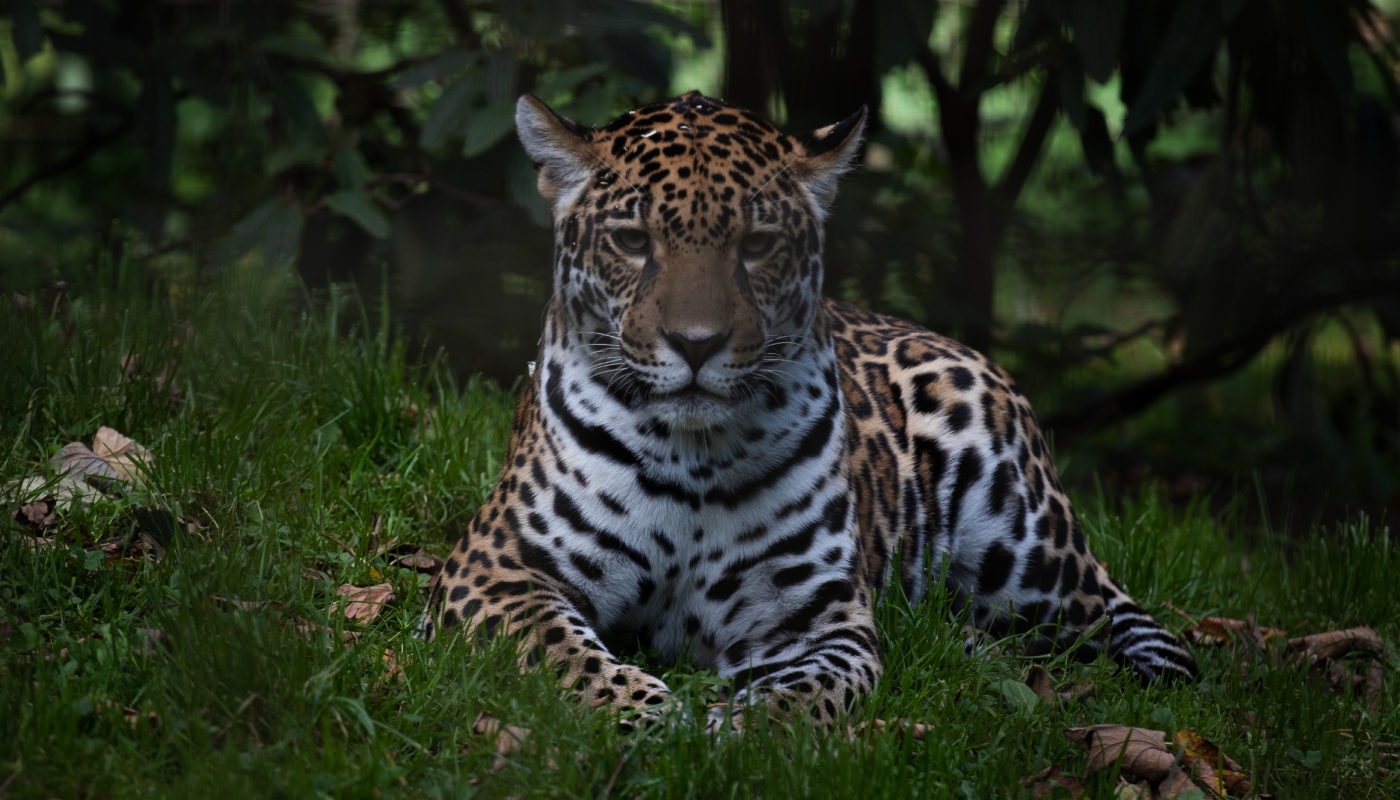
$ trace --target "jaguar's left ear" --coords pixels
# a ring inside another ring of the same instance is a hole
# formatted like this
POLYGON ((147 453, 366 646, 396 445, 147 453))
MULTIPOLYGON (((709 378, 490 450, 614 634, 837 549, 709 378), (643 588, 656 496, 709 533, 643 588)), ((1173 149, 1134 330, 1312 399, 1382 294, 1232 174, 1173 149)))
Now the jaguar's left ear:
POLYGON ((793 167, 797 177, 807 186, 824 214, 834 199, 840 177, 851 170, 860 147, 868 107, 862 106, 857 112, 841 122, 806 133, 793 136, 802 152, 793 167))

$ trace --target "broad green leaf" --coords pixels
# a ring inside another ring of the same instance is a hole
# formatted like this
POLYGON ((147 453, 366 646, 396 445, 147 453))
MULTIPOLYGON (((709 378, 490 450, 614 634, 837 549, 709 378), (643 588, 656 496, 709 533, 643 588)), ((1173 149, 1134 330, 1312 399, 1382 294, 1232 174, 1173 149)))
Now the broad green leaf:
POLYGON ((607 66, 603 64, 591 64, 582 66, 565 69, 537 86, 533 93, 541 97, 546 97, 564 92, 570 91, 582 83, 607 72, 607 66))
POLYGON ((335 157, 335 163, 338 179, 342 189, 360 191, 372 173, 367 161, 358 149, 350 149, 338 152, 335 157))
POLYGON ((323 157, 325 149, 323 145, 309 142, 296 142, 286 147, 280 148, 271 153, 266 160, 264 168, 264 173, 269 176, 275 175, 293 167, 305 164, 313 164, 317 162, 323 157))
POLYGON ((425 122, 420 137, 420 143, 425 149, 434 150, 440 148, 453 133, 460 130, 471 111, 472 104, 480 95, 484 85, 484 73, 475 72, 470 74, 448 87, 433 105, 425 122))
POLYGON ((268 76, 273 92, 277 110, 286 118, 291 135, 296 142, 307 143, 324 141, 325 132, 323 123, 309 95, 296 79, 282 72, 272 71, 268 76))
POLYGON ((1215 51, 1224 33, 1224 21, 1219 0, 1182 0, 1174 12, 1165 37, 1158 49, 1149 72, 1129 109, 1124 126, 1124 135, 1131 135, 1153 123, 1157 115, 1174 103, 1180 92, 1215 51))
POLYGON ((258 47, 261 51, 312 61, 328 61, 330 54, 324 42, 313 39, 291 30, 282 30, 258 41, 258 47))
POLYGON ((477 110, 469 118, 464 130, 464 140, 463 156, 469 158, 480 154, 496 144, 513 130, 515 103, 507 100, 493 103, 477 110))
POLYGON ((640 33, 652 26, 661 26, 674 33, 687 35, 699 48, 708 48, 712 42, 704 30, 670 11, 656 5, 632 0, 594 0, 585 6, 589 11, 568 21, 570 27, 583 34, 595 34, 633 32, 640 33))
POLYGON ((431 81, 439 81, 457 71, 475 63, 480 56, 480 52, 454 48, 439 54, 395 77, 390 83, 391 87, 398 90, 416 88, 431 81))
POLYGON ((330 208, 352 220, 368 233, 377 238, 387 238, 391 231, 390 221, 379 206, 368 195, 358 191, 341 191, 327 197, 326 202, 330 208))
POLYGON ((1072 22, 1075 40, 1086 72, 1097 82, 1106 83, 1114 70, 1121 42, 1123 24, 1128 0, 1074 0, 1072 8, 1072 22))
POLYGON ((1007 679, 998 682, 998 687, 1003 697, 1011 708, 1018 713, 1027 714, 1032 713, 1040 700, 1030 687, 1018 680, 1007 679))

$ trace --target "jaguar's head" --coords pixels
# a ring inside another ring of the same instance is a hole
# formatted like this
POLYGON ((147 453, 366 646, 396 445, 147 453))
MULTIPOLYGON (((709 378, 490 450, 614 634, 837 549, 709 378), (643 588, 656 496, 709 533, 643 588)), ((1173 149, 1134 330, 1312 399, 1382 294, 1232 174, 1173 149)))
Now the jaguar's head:
POLYGON ((554 288, 559 324, 585 355, 596 379, 632 404, 646 404, 654 415, 674 426, 702 428, 719 423, 758 392, 809 339, 821 305, 823 221, 840 177, 858 150, 865 109, 840 122, 804 135, 786 135, 752 113, 694 92, 626 114, 599 129, 583 127, 557 114, 533 96, 519 99, 516 120, 521 141, 538 168, 538 188, 552 206, 556 241, 554 288))

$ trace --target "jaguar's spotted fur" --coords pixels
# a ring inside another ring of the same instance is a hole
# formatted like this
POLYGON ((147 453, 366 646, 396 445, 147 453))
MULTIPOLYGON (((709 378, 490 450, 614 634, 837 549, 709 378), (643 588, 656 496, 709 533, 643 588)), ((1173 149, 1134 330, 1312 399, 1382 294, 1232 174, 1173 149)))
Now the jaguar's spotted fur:
POLYGON ((822 298, 822 223, 837 180, 857 150, 864 113, 807 135, 789 136, 748 112, 693 93, 625 115, 602 129, 581 128, 528 96, 518 103, 517 125, 555 214, 555 281, 537 368, 519 403, 504 475, 453 553, 429 604, 427 635, 461 629, 523 636, 522 661, 553 663, 561 679, 589 704, 640 709, 664 703, 668 689, 653 676, 614 657, 618 647, 655 647, 668 659, 685 656, 735 679, 735 704, 761 702, 781 715, 801 710, 829 722, 880 678, 882 661, 871 613, 876 591, 896 580, 915 602, 941 577, 985 630, 1038 629, 1044 647, 1067 643, 1108 615, 1107 636, 1091 643, 1150 678, 1195 675, 1190 652, 1113 583, 1087 546, 1027 401, 1004 372, 975 351, 917 326, 822 298))

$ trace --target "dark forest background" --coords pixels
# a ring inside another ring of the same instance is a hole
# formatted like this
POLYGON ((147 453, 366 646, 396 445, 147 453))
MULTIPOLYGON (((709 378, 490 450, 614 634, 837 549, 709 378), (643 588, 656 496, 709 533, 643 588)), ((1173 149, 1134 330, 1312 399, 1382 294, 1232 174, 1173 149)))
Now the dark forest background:
POLYGON ((551 236, 529 164, 512 133, 515 97, 529 91, 588 125, 693 87, 764 112, 789 131, 842 120, 863 103, 875 109, 863 169, 846 181, 829 229, 827 292, 918 321, 991 353, 1016 375, 1053 435, 1067 479, 1128 491, 1144 481, 1162 482, 1174 496, 1258 497, 1260 510, 1306 520, 1361 509, 1378 516, 1400 508, 1400 91, 1396 0, 722 0, 715 2, 388 0, 8 0, 0 7, 0 280, 12 302, 55 306, 67 285, 102 280, 120 264, 144 264, 150 293, 192 294, 227 270, 296 271, 312 304, 333 284, 351 284, 429 354, 444 346, 454 369, 513 385, 533 352, 549 281, 551 236))

